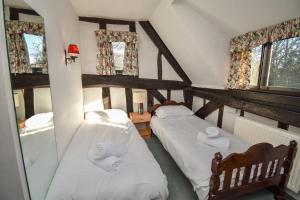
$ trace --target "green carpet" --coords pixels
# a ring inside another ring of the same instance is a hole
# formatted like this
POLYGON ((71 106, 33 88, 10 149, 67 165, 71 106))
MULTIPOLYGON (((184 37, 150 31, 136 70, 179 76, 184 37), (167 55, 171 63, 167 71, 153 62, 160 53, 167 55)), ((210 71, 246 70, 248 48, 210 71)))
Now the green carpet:
MULTIPOLYGON (((164 148, 156 136, 152 136, 152 138, 145 140, 150 150, 159 164, 163 172, 167 176, 168 182, 169 196, 168 200, 197 200, 197 194, 193 190, 193 188, 190 182, 181 171, 167 151, 164 148)), ((262 190, 243 197, 237 198, 240 200, 273 200, 273 194, 268 191, 262 190)))

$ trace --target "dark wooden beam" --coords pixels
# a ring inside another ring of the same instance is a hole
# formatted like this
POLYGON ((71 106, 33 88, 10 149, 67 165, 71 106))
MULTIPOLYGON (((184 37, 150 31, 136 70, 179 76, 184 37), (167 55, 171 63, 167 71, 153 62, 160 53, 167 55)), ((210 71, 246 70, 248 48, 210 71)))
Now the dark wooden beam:
POLYGON ((277 127, 282 129, 287 130, 289 129, 289 124, 284 123, 280 122, 279 121, 277 127))
POLYGON ((102 97, 103 101, 104 109, 111 109, 111 101, 110 88, 108 87, 103 87, 102 90, 102 97))
POLYGON ((153 97, 149 91, 148 89, 147 91, 147 106, 148 110, 154 105, 154 101, 153 97))
POLYGON ((10 20, 19 20, 19 14, 24 14, 38 16, 40 15, 38 13, 31 9, 24 9, 11 7, 9 8, 10 12, 9 10, 10 14, 10 20))
POLYGON ((34 109, 34 93, 33 88, 29 88, 31 89, 24 89, 24 102, 25 106, 24 104, 25 110, 25 118, 27 119, 34 115, 35 114, 34 109))
POLYGON ((180 90, 182 89, 190 86, 190 84, 178 81, 162 80, 150 79, 140 78, 136 78, 129 76, 103 76, 87 74, 83 74, 82 77, 82 83, 83 87, 121 87, 128 88, 149 89, 167 89, 180 90))
MULTIPOLYGON (((300 127, 300 112, 292 111, 284 108, 285 106, 281 106, 277 104, 268 103, 264 100, 258 101, 251 101, 251 94, 248 100, 246 97, 242 98, 232 95, 232 92, 227 90, 206 89, 200 88, 194 88, 193 86, 192 91, 193 96, 196 96, 208 99, 215 102, 235 108, 258 115, 265 117, 288 124, 295 126, 300 127)), ((284 105, 287 105, 291 110, 292 108, 286 101, 284 105)), ((274 100, 274 99, 270 101, 278 101, 278 99, 274 100)), ((270 99, 267 96, 266 99, 270 99)), ((294 104, 296 102, 290 102, 294 104)), ((281 98, 283 97, 278 97, 281 98)))
POLYGON ((167 91, 167 100, 171 100, 171 90, 169 88, 167 91))
POLYGON ((93 23, 97 23, 99 24, 100 22, 108 24, 125 25, 129 25, 135 23, 135 21, 122 20, 116 19, 99 18, 95 17, 89 17, 79 16, 79 21, 83 21, 93 23))
POLYGON ((223 117, 224 109, 224 105, 219 108, 218 119, 217 126, 220 128, 222 128, 223 117))
POLYGON ((242 99, 251 102, 280 108, 292 111, 299 112, 300 112, 300 96, 294 96, 297 94, 291 95, 287 95, 272 93, 264 91, 252 90, 236 90, 232 89, 228 90, 215 89, 203 88, 192 87, 192 90, 199 90, 217 94, 229 96, 235 98, 242 99))
POLYGON ((99 22, 99 28, 102 29, 107 29, 107 24, 103 22, 99 22))
POLYGON ((126 102, 127 110, 128 114, 129 112, 133 112, 133 97, 132 88, 125 88, 126 98, 126 102))
POLYGON ((130 23, 129 26, 129 31, 132 32, 136 32, 136 28, 135 21, 134 23, 130 23))
POLYGON ((186 87, 183 91, 184 99, 184 101, 188 106, 192 111, 193 101, 193 97, 191 92, 192 91, 187 88, 186 87))
POLYGON ((140 24, 149 37, 153 42, 156 46, 173 68, 177 74, 181 77, 183 81, 189 83, 189 84, 193 83, 191 81, 180 65, 167 47, 153 27, 149 21, 139 21, 140 24))
POLYGON ((161 103, 163 103, 167 100, 166 99, 158 90, 154 90, 153 89, 149 90, 146 91, 148 91, 148 95, 149 94, 155 98, 161 103))
POLYGON ((80 16, 79 19, 79 21, 83 21, 92 23, 96 23, 100 25, 100 29, 106 29, 108 23, 109 24, 124 25, 128 25, 129 27, 129 31, 132 32, 136 32, 136 28, 135 21, 131 21, 115 19, 98 18, 96 17, 88 17, 80 16))
POLYGON ((241 110, 240 112, 240 116, 243 117, 244 117, 244 110, 241 110))
POLYGON ((47 74, 11 74, 11 78, 12 86, 13 89, 20 89, 33 88, 44 87, 48 87, 50 86, 49 75, 47 74))
POLYGON ((202 107, 197 111, 196 111, 195 115, 203 119, 204 119, 213 112, 223 106, 222 105, 221 103, 218 103, 211 101, 210 102, 206 104, 206 105, 202 107))
POLYGON ((162 55, 161 51, 158 51, 157 64, 158 76, 158 80, 162 80, 162 55))

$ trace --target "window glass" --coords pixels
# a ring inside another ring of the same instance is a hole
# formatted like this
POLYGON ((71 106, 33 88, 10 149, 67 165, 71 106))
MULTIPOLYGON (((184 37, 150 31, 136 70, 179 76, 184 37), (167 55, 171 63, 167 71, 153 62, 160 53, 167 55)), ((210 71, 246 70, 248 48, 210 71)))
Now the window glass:
POLYGON ((250 82, 250 86, 257 86, 258 82, 259 74, 259 70, 260 64, 262 53, 262 45, 261 45, 252 49, 251 56, 251 71, 250 82))
POLYGON ((124 62, 125 46, 125 42, 112 42, 113 51, 114 63, 114 67, 117 72, 119 71, 123 71, 124 66, 124 62))
POLYGON ((43 43, 44 37, 42 36, 24 33, 23 35, 25 43, 26 48, 28 53, 29 61, 29 63, 33 69, 34 68, 43 67, 40 65, 44 65, 46 63, 46 59, 44 54, 43 51, 43 47, 44 41, 43 43))
POLYGON ((294 88, 300 89, 300 37, 294 37, 296 38, 291 38, 274 42, 272 44, 270 63, 269 69, 269 73, 267 86, 273 87, 294 88))

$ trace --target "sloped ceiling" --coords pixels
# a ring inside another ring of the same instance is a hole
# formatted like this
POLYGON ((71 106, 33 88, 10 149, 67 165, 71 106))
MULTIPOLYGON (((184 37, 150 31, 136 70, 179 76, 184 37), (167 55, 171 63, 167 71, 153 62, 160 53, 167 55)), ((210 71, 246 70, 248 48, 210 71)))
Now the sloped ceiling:
POLYGON ((114 19, 145 20, 149 19, 154 27, 187 74, 195 85, 211 87, 224 87, 229 69, 229 42, 232 37, 278 23, 293 18, 300 17, 300 0, 70 0, 78 15, 110 18, 114 19))
POLYGON ((70 0, 74 8, 78 15, 85 16, 92 16, 109 18, 116 19, 140 20, 150 19, 149 18, 161 0, 70 0))
MULTIPOLYGON (((280 22, 298 17, 300 17, 300 0, 220 0, 181 0, 190 4, 192 8, 196 9, 202 16, 210 20, 218 26, 222 27, 227 33, 231 37, 262 28, 275 24, 280 23, 280 22)), ((178 3, 180 0, 177 0, 178 3)))

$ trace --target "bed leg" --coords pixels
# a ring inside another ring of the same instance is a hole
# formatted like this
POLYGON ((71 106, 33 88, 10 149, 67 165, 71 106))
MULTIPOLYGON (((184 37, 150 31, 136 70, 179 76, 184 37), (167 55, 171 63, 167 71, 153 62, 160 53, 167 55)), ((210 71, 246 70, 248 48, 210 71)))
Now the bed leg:
POLYGON ((274 193, 274 199, 277 200, 285 200, 285 193, 284 189, 280 187, 276 187, 274 193))

